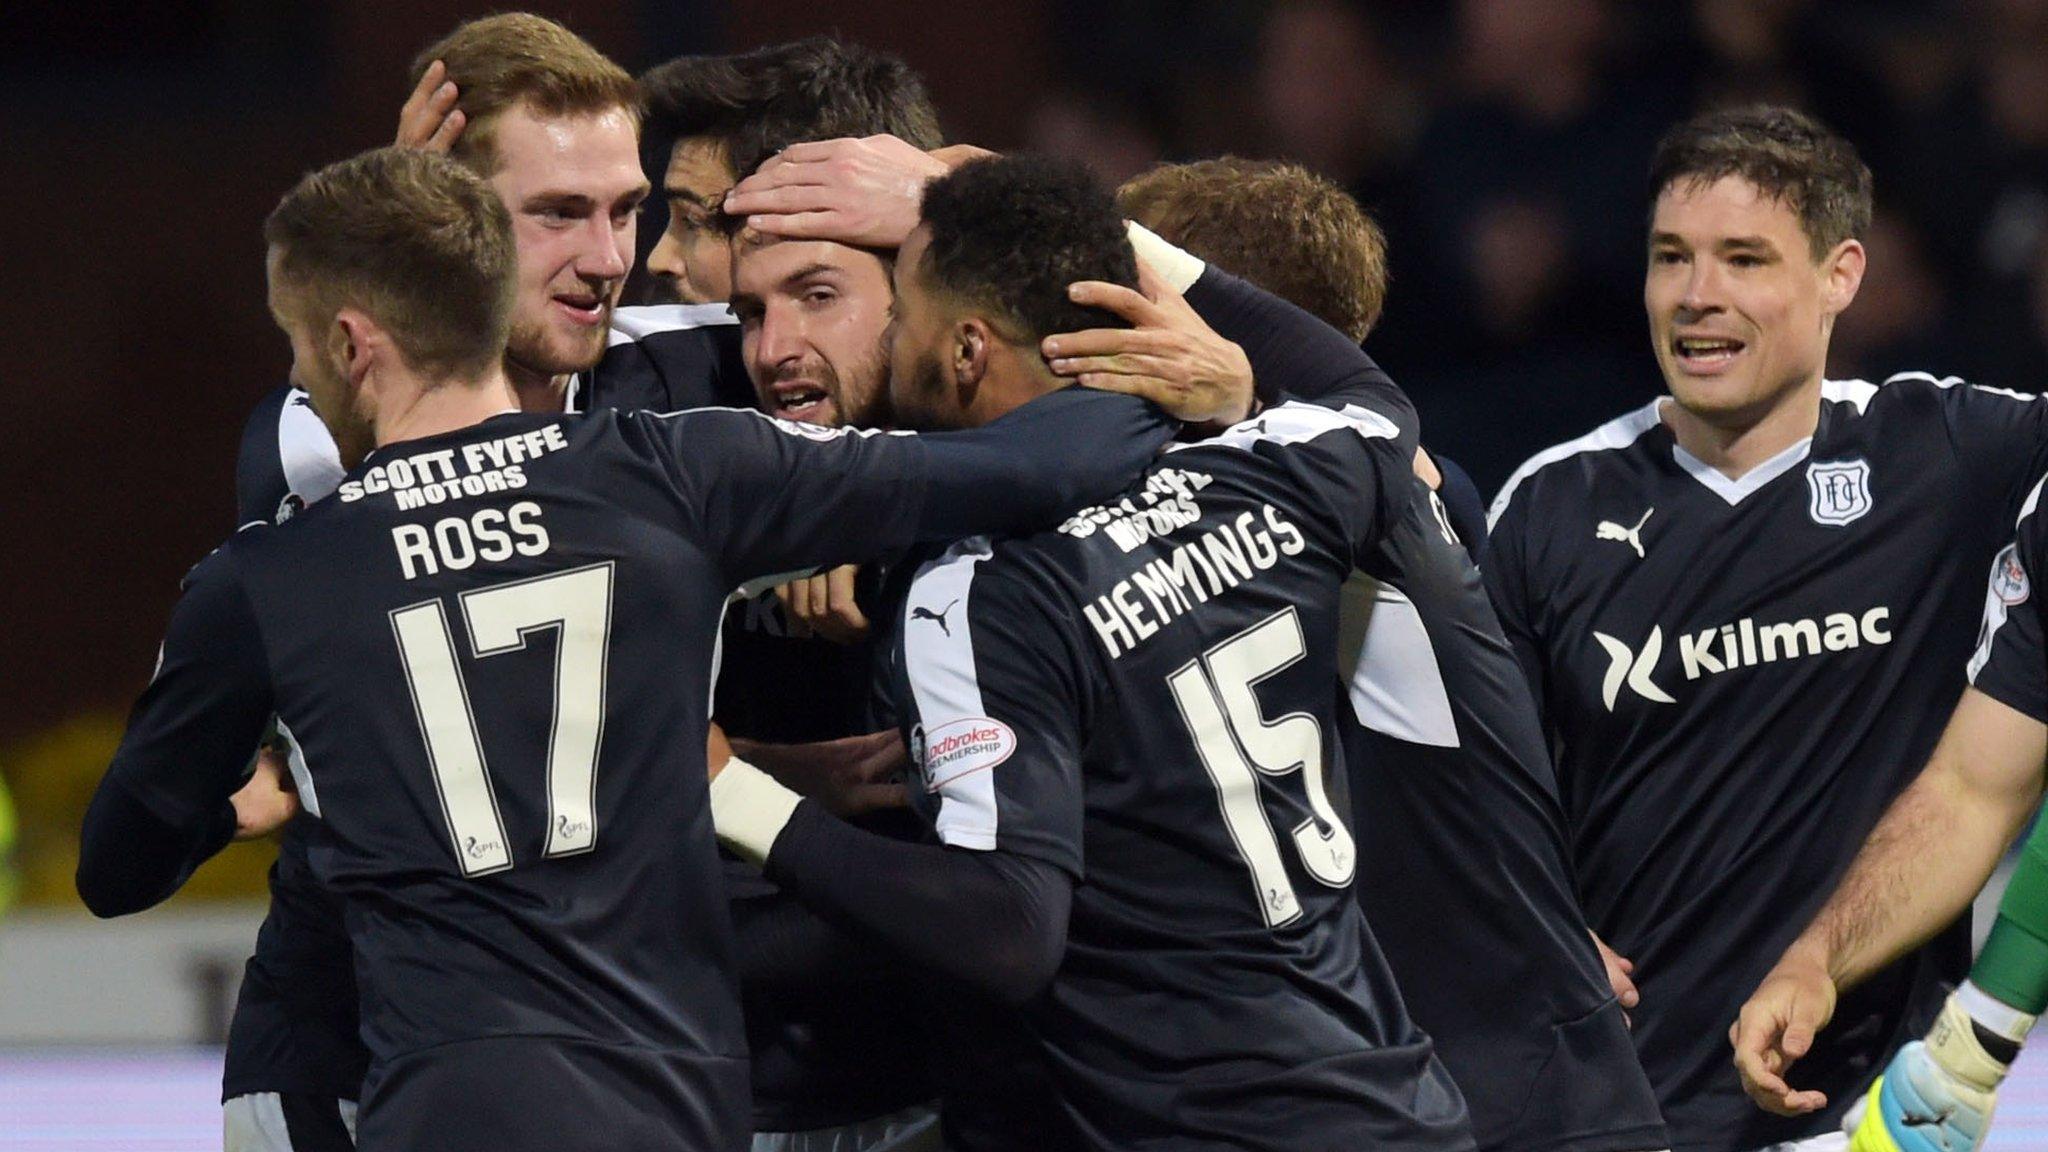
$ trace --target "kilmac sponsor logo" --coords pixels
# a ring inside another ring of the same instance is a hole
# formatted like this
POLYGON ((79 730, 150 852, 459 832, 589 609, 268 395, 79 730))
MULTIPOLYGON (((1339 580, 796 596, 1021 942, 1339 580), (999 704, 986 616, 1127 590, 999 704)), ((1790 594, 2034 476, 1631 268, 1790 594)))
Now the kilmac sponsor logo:
MULTIPOLYGON (((1881 605, 1860 613, 1841 612, 1778 623, 1758 624, 1753 617, 1677 636, 1676 648, 1683 677, 1688 682, 1737 669, 1865 647, 1888 645, 1893 639, 1890 608, 1881 605)), ((1624 685, 1641 699, 1665 705, 1676 701, 1657 681, 1656 675, 1667 645, 1661 625, 1653 627, 1638 649, 1607 633, 1592 633, 1610 661, 1602 683, 1602 699, 1608 711, 1613 712, 1624 685)))
POLYGON ((921 726, 913 733, 911 752, 923 766, 928 790, 934 792, 963 775, 997 766, 1009 758, 1017 749, 1017 740, 1013 730, 1006 723, 987 717, 967 717, 926 729, 921 726))

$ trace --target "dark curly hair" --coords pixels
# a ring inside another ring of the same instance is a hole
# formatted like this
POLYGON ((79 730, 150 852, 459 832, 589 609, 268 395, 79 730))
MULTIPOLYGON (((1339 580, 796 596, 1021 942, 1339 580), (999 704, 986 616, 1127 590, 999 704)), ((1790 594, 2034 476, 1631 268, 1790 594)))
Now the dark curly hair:
POLYGON ((929 285, 989 309, 988 318, 1006 340, 1032 344, 1050 334, 1102 327, 1129 327, 1122 319, 1099 309, 1081 307, 1068 298, 1068 285, 1079 280, 1106 281, 1136 289, 1137 263, 1112 194, 1080 164, 1037 157, 1017 156, 976 160, 927 185, 921 212, 931 240, 920 270, 929 285))
POLYGON ((1788 206, 1799 219, 1814 258, 1819 259, 1845 239, 1860 237, 1870 229, 1872 214, 1872 175, 1852 144, 1811 117, 1785 106, 1754 105, 1704 112, 1674 127, 1659 143, 1651 167, 1652 213, 1656 198, 1675 185, 1709 184, 1729 176, 1741 177, 1766 196, 1788 206))
POLYGON ((888 133, 926 151, 943 145, 937 115, 921 77, 898 57, 828 36, 814 36, 728 56, 684 56, 648 70, 639 80, 647 98, 649 132, 671 142, 686 137, 713 137, 722 144, 735 173, 743 178, 785 146, 804 141, 888 133))

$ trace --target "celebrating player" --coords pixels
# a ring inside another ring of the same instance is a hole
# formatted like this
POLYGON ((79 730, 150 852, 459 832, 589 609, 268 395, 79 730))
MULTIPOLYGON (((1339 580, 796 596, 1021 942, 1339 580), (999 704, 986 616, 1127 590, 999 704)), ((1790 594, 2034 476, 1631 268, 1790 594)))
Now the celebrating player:
POLYGON ((349 467, 335 495, 282 527, 249 527, 194 570, 171 623, 162 661, 88 814, 78 882, 89 907, 105 916, 165 899, 234 826, 229 796, 269 716, 294 739, 298 796, 322 821, 311 859, 347 907, 372 1058, 358 1130, 365 1148, 726 1148, 744 1138, 745 1072, 726 926, 699 771, 713 636, 730 586, 797 563, 854 559, 979 528, 1020 528, 1127 479, 1165 436, 1163 421, 1132 400, 1072 391, 1021 411, 1001 428, 936 438, 815 434, 735 411, 578 418, 521 413, 502 357, 517 290, 511 216, 489 186, 457 164, 418 152, 386 148, 308 176, 267 221, 272 309, 293 343, 294 369, 349 467))
MULTIPOLYGON (((519 286, 505 359, 524 407, 555 412, 597 404, 661 410, 740 400, 748 394, 731 318, 723 308, 618 309, 615 302, 633 258, 638 205, 648 186, 638 164, 639 92, 630 76, 563 26, 529 14, 508 14, 467 22, 425 50, 413 66, 418 81, 400 116, 399 142, 445 152, 486 177, 514 217, 519 286)), ((340 907, 313 879, 306 852, 313 824, 304 818, 285 825, 271 879, 271 904, 240 989, 227 1045, 223 1089, 227 1152, 306 1152, 347 1147, 367 1057, 357 1033, 357 997, 340 907)), ((237 524, 286 519, 330 494, 344 471, 331 435, 303 391, 286 385, 265 396, 248 422, 237 463, 237 524)), ((259 776, 259 785, 278 770, 274 761, 259 776)))
MULTIPOLYGON (((1966 909, 2041 799, 2048 762, 2048 660, 2040 602, 2032 593, 2032 576, 2048 570, 2048 522, 2038 510, 2044 484, 2038 483, 2021 510, 2017 538, 1993 560, 1977 649, 1967 667, 1970 682, 1926 768, 1885 814, 1833 896, 1764 980, 1740 1015, 1734 1037, 1737 1066, 1753 1099, 1772 1111, 1797 1115, 1826 1106, 1825 1093, 1791 1088, 1787 1076, 1831 1018, 1838 995, 1932 936, 1966 909)), ((1970 977, 1948 1000, 1926 1037, 1903 1048, 1868 1092, 1860 1117, 1851 1114, 1857 1152, 1958 1152, 1979 1147, 1990 1122, 1996 1092, 2034 1021, 2048 1005, 2048 826, 2031 835, 1970 977)))
POLYGON ((1878 384, 1822 378, 1830 332, 1863 278, 1871 178, 1850 144, 1795 111, 1764 107, 1708 113, 1673 128, 1656 151, 1644 296, 1654 351, 1670 395, 1528 461, 1495 499, 1486 582, 1554 734, 1582 905, 1593 927, 1635 966, 1634 1036, 1678 1150, 1732 1152, 1814 1137, 1834 1127, 1852 1095, 1898 1046, 1921 1032, 1968 963, 1967 926, 1958 921, 1842 998, 1838 1028, 1818 1037, 1795 1074, 1829 1106, 1788 1119, 1755 1110, 1728 1069, 1727 1035, 1740 1005, 1822 902, 1886 806, 1925 761, 1959 693, 1984 571, 2031 482, 2048 466, 2048 407, 2028 397, 1912 373, 1878 384))
MULTIPOLYGON (((1413 442, 1407 405, 1346 339, 1292 310, 1294 355, 1350 375, 1328 409, 1288 403, 1165 460, 1119 502, 1075 516, 1058 533, 1001 545, 969 539, 917 571, 897 624, 892 680, 941 846, 902 844, 858 832, 740 763, 725 767, 712 786, 720 833, 825 913, 880 933, 926 965, 1025 1007, 1067 1116, 1084 1145, 1470 1147, 1459 1097, 1406 1017, 1347 890, 1356 855, 1323 787, 1342 755, 1329 742, 1335 648, 1309 649, 1305 637, 1334 633, 1337 583, 1394 521, 1418 514, 1407 497, 1413 442)), ((977 161, 927 187, 922 224, 899 253, 890 395, 899 419, 926 427, 972 427, 1061 386, 1038 347, 1047 334, 1102 325, 1082 304, 1106 297, 1139 311, 1134 260, 1113 202, 1084 176, 1040 161, 977 161)))
MULTIPOLYGON (((1396 526, 1345 589, 1340 668, 1349 670, 1347 745, 1353 833, 1359 845, 1358 897, 1411 1011, 1467 1100, 1478 1146, 1503 1152, 1663 1148, 1669 1141, 1572 891, 1564 821, 1537 711, 1473 566, 1454 536, 1473 540, 1477 529, 1445 533, 1435 519, 1411 518, 1396 526)), ((1384 250, 1376 227, 1341 189, 1291 164, 1222 160, 1163 166, 1124 185, 1118 199, 1135 220, 1219 268, 1248 277, 1361 341, 1377 317, 1385 289, 1384 250)), ((1443 523, 1458 526, 1447 498, 1443 523)))
MULTIPOLYGON (((891 296, 885 255, 831 243, 730 244, 718 205, 738 170, 749 171, 789 142, 847 133, 900 132, 925 149, 939 146, 935 115, 920 78, 894 57, 822 37, 729 57, 686 57, 647 72, 651 137, 677 137, 664 181, 670 204, 669 228, 649 258, 649 269, 686 298, 730 296, 759 410, 820 427, 878 427, 886 394, 886 345, 891 296)), ((725 873, 737 937, 752 1074, 756 1150, 905 1148, 937 1143, 928 1005, 898 958, 873 942, 832 932, 748 864, 734 859, 725 873)), ((873 652, 865 642, 838 643, 796 626, 773 589, 735 601, 725 621, 713 715, 743 756, 848 814, 883 806, 893 810, 859 816, 867 826, 912 833, 916 821, 902 810, 902 739, 873 717, 873 652), (799 751, 798 742, 829 742, 799 751)), ((857 622, 851 566, 803 581, 843 591, 839 606, 857 622)))

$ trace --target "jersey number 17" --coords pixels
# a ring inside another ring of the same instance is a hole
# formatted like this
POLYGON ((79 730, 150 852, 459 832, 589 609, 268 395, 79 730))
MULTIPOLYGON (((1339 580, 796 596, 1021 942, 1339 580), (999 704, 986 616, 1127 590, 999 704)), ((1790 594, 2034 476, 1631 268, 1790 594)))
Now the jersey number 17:
MULTIPOLYGON (((556 629, 553 712, 547 755, 548 831, 544 857, 586 853, 596 846, 596 768, 602 740, 614 566, 608 562, 464 592, 459 597, 473 656, 479 659, 524 650, 531 633, 556 629)), ((456 856, 466 878, 511 869, 513 860, 443 602, 437 598, 392 611, 390 619, 408 681, 427 757, 456 856)))

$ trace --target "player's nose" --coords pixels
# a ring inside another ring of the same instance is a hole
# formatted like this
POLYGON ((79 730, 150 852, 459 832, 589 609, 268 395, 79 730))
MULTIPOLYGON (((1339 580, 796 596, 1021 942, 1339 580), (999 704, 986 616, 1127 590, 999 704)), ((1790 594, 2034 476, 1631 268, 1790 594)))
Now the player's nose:
POLYGON ((800 323, 790 314, 790 310, 771 300, 763 312, 756 348, 756 358, 762 366, 770 368, 794 360, 801 359, 807 348, 800 323))

